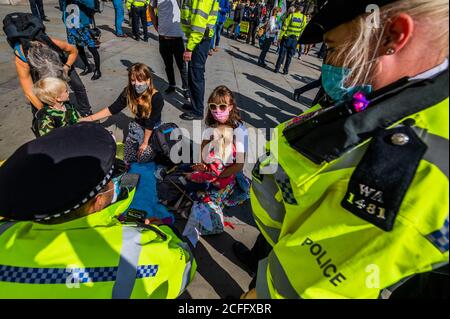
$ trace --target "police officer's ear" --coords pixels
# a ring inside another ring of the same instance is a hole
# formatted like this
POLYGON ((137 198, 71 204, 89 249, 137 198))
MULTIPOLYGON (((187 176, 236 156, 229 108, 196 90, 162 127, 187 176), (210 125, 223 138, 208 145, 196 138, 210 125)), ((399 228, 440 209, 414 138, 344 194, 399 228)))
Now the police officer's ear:
POLYGON ((398 52, 402 50, 409 41, 413 34, 414 30, 414 23, 413 18, 409 15, 405 13, 401 13, 396 16, 390 19, 390 21, 386 28, 382 45, 380 49, 380 56, 387 55, 393 55, 398 52))

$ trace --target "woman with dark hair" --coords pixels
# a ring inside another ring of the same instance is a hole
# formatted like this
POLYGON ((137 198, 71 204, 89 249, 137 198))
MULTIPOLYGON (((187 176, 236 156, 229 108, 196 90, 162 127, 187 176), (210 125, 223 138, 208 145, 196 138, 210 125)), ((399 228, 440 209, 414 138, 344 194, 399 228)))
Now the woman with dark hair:
POLYGON ((160 125, 162 109, 164 105, 164 99, 161 93, 157 91, 154 85, 150 69, 147 65, 140 63, 136 63, 131 66, 128 76, 128 85, 114 103, 98 112, 90 116, 81 119, 81 121, 97 121, 118 113, 128 107, 136 119, 129 124, 129 133, 125 143, 125 155, 124 160, 127 162, 150 162, 153 158, 153 152, 149 144, 150 139, 154 129, 160 125))
POLYGON ((79 74, 81 75, 85 75, 94 71, 94 73, 90 80, 96 80, 101 77, 100 64, 100 56, 96 46, 96 42, 92 27, 95 10, 94 0, 60 0, 60 8, 63 13, 63 21, 66 27, 68 42, 77 48, 79 55, 85 66, 85 70, 79 74), (95 70, 93 70, 86 56, 85 48, 86 46, 94 58, 95 70))

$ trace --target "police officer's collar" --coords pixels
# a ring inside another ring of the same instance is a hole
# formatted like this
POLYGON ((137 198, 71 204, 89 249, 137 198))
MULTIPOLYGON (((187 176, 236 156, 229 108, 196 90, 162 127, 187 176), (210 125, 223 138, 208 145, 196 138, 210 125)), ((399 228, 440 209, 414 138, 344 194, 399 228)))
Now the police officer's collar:
POLYGON ((388 97, 384 100, 362 112, 338 120, 318 127, 301 137, 296 143, 296 149, 316 164, 333 161, 365 140, 373 136, 375 132, 381 129, 385 129, 406 117, 412 115, 430 107, 434 106, 449 97, 449 78, 448 68, 432 78, 411 81, 407 86, 389 96, 389 92, 385 93, 388 97))

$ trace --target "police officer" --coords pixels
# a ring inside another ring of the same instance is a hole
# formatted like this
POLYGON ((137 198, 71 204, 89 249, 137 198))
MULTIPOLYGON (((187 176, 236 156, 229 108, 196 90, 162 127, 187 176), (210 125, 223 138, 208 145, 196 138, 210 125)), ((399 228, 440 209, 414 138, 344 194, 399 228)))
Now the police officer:
POLYGON ((119 170, 115 158, 116 146, 112 135, 97 123, 80 123, 73 126, 52 131, 46 136, 27 143, 18 149, 0 168, 0 216, 7 218, 0 223, 0 298, 174 298, 180 295, 192 279, 196 266, 189 249, 168 226, 149 224, 141 213, 128 210, 135 194, 137 179, 129 175, 115 176, 119 170), (118 218, 123 212, 127 212, 122 223, 118 218))
POLYGON ((143 41, 148 42, 147 14, 147 9, 150 0, 127 0, 126 6, 130 13, 132 20, 132 30, 135 41, 140 41, 139 32, 139 28, 140 20, 142 25, 143 31, 143 41))
POLYGON ((274 72, 278 73, 281 66, 284 60, 284 69, 283 74, 288 74, 290 64, 292 58, 295 54, 296 47, 300 36, 307 24, 306 17, 301 11, 301 3, 298 1, 294 3, 295 11, 287 16, 283 23, 283 25, 279 35, 279 39, 278 43, 280 48, 279 52, 279 56, 276 63, 274 72))
POLYGON ((219 6, 218 0, 184 0, 181 9, 181 22, 183 31, 187 39, 186 51, 184 53, 184 60, 189 62, 188 73, 188 78, 191 100, 191 104, 186 104, 182 107, 189 112, 180 115, 183 120, 199 120, 203 119, 204 109, 205 81, 204 75, 206 62, 210 46, 210 41, 214 34, 214 27, 216 23, 219 6))
MULTIPOLYGON (((247 293, 245 297, 274 298, 387 298, 393 294, 423 296, 428 294, 416 285, 403 285, 409 277, 422 283, 422 279, 440 275, 440 285, 431 289, 433 293, 448 291, 449 231, 449 188, 448 47, 448 0, 330 0, 323 5, 302 34, 301 42, 307 44, 325 42, 329 50, 322 72, 323 87, 335 102, 334 106, 325 110, 315 107, 307 113, 279 126, 272 145, 277 145, 277 152, 262 158, 253 171, 251 202, 256 222, 271 250, 258 264, 256 288, 247 293)), ((239 246, 238 258, 252 253, 239 246)))

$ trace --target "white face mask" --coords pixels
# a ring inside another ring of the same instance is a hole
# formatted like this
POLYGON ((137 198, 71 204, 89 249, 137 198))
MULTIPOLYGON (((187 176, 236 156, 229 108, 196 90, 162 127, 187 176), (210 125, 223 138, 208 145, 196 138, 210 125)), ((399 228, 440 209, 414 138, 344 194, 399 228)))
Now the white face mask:
POLYGON ((134 86, 136 93, 140 95, 140 94, 144 93, 148 88, 150 86, 146 83, 140 84, 135 83, 137 84, 134 84, 134 86))

